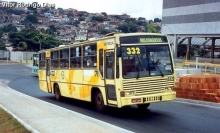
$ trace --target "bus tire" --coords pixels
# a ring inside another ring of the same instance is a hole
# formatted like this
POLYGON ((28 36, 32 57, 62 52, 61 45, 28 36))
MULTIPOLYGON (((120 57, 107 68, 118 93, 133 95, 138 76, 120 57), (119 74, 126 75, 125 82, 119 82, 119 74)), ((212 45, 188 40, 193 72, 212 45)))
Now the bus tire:
POLYGON ((141 104, 137 105, 139 109, 143 110, 149 107, 150 103, 146 103, 148 104, 141 104))
POLYGON ((61 100, 61 95, 60 90, 58 85, 56 84, 54 87, 55 96, 56 100, 61 100))
POLYGON ((105 109, 104 100, 102 94, 100 90, 97 90, 95 94, 95 102, 96 108, 99 112, 103 112, 105 109))

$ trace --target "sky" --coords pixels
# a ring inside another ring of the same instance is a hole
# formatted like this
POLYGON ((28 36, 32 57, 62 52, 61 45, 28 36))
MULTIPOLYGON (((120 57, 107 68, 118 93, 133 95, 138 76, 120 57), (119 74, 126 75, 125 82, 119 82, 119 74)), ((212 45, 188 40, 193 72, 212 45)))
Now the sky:
MULTIPOLYGON (((128 14, 129 15, 134 18, 144 17, 148 20, 152 20, 155 18, 162 18, 162 8, 163 0, 71 0, 23 0, 12 0, 14 1, 28 3, 36 2, 40 3, 44 3, 55 4, 56 8, 60 7, 63 8, 68 9, 66 8, 71 8, 75 9, 79 11, 86 11, 90 13, 98 13, 105 12, 108 14, 115 14, 120 15, 124 13, 128 14)), ((5 0, 8 1, 13 1, 11 0, 5 0)))

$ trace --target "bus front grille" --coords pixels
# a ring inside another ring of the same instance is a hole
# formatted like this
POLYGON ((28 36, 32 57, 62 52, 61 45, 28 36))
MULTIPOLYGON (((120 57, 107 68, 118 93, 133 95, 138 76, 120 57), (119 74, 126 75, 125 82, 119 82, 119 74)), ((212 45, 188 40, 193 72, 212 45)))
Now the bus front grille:
POLYGON ((132 80, 123 80, 123 87, 124 91, 131 91, 135 90, 136 92, 136 96, 141 95, 152 94, 157 93, 161 93, 165 91, 165 87, 175 86, 174 85, 174 81, 168 81, 167 79, 163 79, 147 80, 134 79, 132 80))

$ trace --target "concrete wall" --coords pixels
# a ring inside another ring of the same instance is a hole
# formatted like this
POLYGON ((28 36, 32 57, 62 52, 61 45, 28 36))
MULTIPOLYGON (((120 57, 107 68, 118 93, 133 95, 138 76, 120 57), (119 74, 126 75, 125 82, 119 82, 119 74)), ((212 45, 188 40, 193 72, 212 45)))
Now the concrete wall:
POLYGON ((7 59, 8 56, 9 58, 9 51, 1 50, 0 51, 0 59, 7 59))
POLYGON ((9 60, 19 62, 23 60, 31 60, 34 53, 35 53, 37 52, 32 52, 18 51, 13 51, 9 52, 9 51, 0 50, 0 59, 2 59, 6 60, 8 56, 8 58, 9 60))
POLYGON ((219 34, 220 32, 220 21, 220 0, 186 0, 182 1, 176 0, 163 0, 163 4, 162 23, 162 33, 167 34, 219 34))
POLYGON ((31 60, 34 53, 37 53, 35 52, 25 52, 21 51, 23 52, 19 51, 13 51, 11 52, 10 53, 10 59, 11 61, 15 61, 20 62, 22 60, 31 60))

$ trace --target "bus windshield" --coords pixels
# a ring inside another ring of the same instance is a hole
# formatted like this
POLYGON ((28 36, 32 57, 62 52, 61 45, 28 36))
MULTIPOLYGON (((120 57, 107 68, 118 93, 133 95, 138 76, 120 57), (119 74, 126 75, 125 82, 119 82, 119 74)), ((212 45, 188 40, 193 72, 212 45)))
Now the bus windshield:
POLYGON ((39 59, 38 54, 34 54, 33 57, 33 66, 38 66, 38 61, 39 59))
POLYGON ((122 72, 123 78, 136 78, 154 76, 160 76, 169 75, 173 74, 173 69, 172 65, 171 56, 168 44, 164 44, 162 45, 154 45, 140 46, 136 45, 134 46, 122 47, 122 72))

